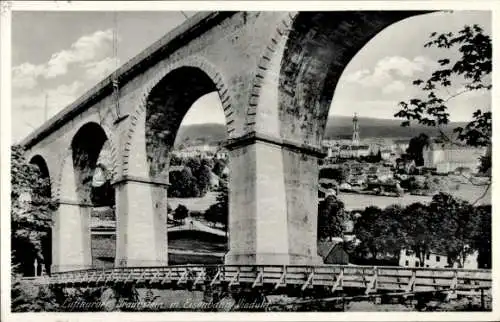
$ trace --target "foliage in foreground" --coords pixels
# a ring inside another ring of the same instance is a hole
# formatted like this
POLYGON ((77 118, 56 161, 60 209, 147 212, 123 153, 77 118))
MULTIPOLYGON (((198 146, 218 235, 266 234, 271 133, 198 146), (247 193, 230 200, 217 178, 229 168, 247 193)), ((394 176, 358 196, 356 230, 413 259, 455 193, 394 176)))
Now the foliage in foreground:
POLYGON ((37 165, 29 163, 25 158, 23 147, 13 145, 11 157, 11 232, 12 264, 15 265, 19 264, 19 272, 25 275, 30 274, 33 269, 33 263, 35 258, 43 262, 42 241, 50 230, 52 213, 56 209, 56 205, 51 198, 50 193, 50 184, 49 179, 44 177, 37 165))
POLYGON ((11 312, 51 312, 58 311, 59 307, 60 307, 56 300, 55 296, 49 287, 45 285, 38 285, 28 280, 22 280, 22 276, 18 270, 20 265, 15 265, 12 267, 11 280, 11 312))
POLYGON ((480 268, 491 267, 491 206, 474 206, 467 202, 444 193, 440 193, 434 196, 430 204, 414 203, 404 207, 395 205, 382 209, 373 206, 365 209, 355 224, 354 231, 356 236, 362 241, 357 250, 357 255, 362 257, 381 258, 387 255, 397 258, 401 249, 409 249, 415 252, 421 264, 425 265, 426 256, 432 252, 441 252, 447 255, 450 266, 457 263, 459 267, 463 267, 466 256, 477 250, 479 255, 480 268))
MULTIPOLYGON (((433 71, 430 77, 426 80, 418 79, 413 81, 413 85, 417 86, 420 90, 421 96, 399 103, 400 110, 394 116, 404 119, 402 126, 409 126, 411 121, 415 121, 420 124, 437 128, 445 142, 455 144, 454 139, 446 136, 440 126, 450 123, 450 103, 454 98, 469 92, 488 91, 492 88, 491 78, 492 64, 492 45, 490 36, 485 33, 479 25, 467 26, 455 33, 450 32, 441 34, 434 32, 430 35, 430 40, 423 46, 437 48, 443 50, 448 57, 437 60, 440 67, 433 71)), ((492 129, 491 106, 484 106, 483 109, 478 109, 473 113, 471 121, 467 123, 465 127, 458 127, 454 129, 458 140, 471 146, 491 148, 492 129)), ((481 172, 487 172, 491 167, 491 150, 488 155, 481 159, 481 172)))

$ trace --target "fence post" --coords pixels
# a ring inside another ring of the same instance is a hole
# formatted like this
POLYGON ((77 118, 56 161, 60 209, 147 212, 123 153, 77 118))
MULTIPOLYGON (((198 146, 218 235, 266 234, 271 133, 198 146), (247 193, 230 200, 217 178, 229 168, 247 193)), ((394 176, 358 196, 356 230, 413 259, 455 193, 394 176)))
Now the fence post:
POLYGON ((480 291, 481 293, 481 309, 484 310, 485 310, 485 305, 484 294, 484 290, 482 287, 480 291))

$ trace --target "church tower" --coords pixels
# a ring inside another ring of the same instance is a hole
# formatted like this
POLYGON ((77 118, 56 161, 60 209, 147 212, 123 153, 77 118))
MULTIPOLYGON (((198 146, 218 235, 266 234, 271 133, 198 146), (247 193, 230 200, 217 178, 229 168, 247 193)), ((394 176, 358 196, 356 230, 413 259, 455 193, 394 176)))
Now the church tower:
POLYGON ((359 140, 360 142, 359 133, 359 127, 357 114, 355 112, 353 119, 353 127, 352 142, 352 146, 359 146, 359 140))

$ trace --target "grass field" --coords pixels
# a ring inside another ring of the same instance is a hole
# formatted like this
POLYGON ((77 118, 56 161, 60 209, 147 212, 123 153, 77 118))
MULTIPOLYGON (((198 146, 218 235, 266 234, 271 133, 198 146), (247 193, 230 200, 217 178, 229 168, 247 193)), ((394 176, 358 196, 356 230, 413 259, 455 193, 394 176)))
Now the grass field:
POLYGON ((202 252, 212 253, 225 252, 227 249, 227 238, 225 237, 219 236, 212 234, 199 231, 180 231, 178 232, 171 232, 168 234, 169 242, 169 248, 178 250, 202 252))
MULTIPOLYGON (((394 197, 380 196, 364 194, 344 193, 339 193, 339 199, 344 202, 346 210, 362 210, 370 206, 376 206, 380 208, 384 208, 390 205, 397 204, 404 206, 417 202, 426 203, 431 201, 432 197, 428 196, 421 196, 406 194, 401 197, 394 197)), ((471 184, 461 184, 458 190, 449 191, 450 194, 458 198, 471 202, 475 202, 482 195, 485 190, 485 186, 475 186, 471 184)), ((491 204, 491 187, 484 197, 479 200, 478 204, 491 204)))
POLYGON ((199 264, 223 264, 224 260, 223 256, 217 256, 209 254, 200 255, 198 254, 191 254, 187 253, 183 254, 175 253, 169 253, 168 258, 170 265, 176 265, 199 264))

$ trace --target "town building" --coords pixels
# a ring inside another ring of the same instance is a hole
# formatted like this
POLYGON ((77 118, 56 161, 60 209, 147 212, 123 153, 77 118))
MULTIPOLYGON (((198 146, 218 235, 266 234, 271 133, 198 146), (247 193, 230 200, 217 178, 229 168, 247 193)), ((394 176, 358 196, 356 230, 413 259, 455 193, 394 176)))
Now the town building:
POLYGON ((366 157, 375 152, 369 144, 362 144, 360 138, 360 129, 356 113, 353 118, 353 131, 351 140, 323 140, 322 145, 326 150, 327 154, 327 158, 343 158, 345 159, 352 158, 366 157))
POLYGON ((380 148, 381 159, 384 160, 390 160, 392 155, 392 151, 391 150, 386 148, 382 148, 381 150, 380 148))
POLYGON ((412 159, 407 158, 403 157, 404 158, 400 158, 396 159, 396 169, 398 172, 402 172, 406 174, 410 174, 415 171, 416 167, 415 161, 412 159))
POLYGON ((392 152, 400 156, 405 153, 406 153, 406 151, 409 146, 409 139, 394 139, 390 148, 391 148, 392 152))
MULTIPOLYGON (((420 260, 413 251, 406 249, 402 249, 400 253, 399 260, 399 266, 410 267, 442 268, 449 267, 447 255, 439 252, 431 252, 427 254, 425 260, 423 264, 420 263, 420 260)), ((475 252, 467 256, 465 260, 463 268, 468 269, 478 269, 478 253, 476 250, 475 252)), ((453 266, 455 268, 459 267, 456 262, 453 266)))
POLYGON ((386 181, 394 178, 393 172, 390 168, 376 165, 372 166, 370 166, 367 172, 368 178, 373 179, 375 179, 381 181, 386 181))
POLYGON ((213 156, 217 150, 217 147, 206 144, 202 144, 200 145, 196 145, 183 147, 179 149, 172 151, 172 154, 180 158, 190 158, 198 156, 204 158, 213 156))
POLYGON ((228 156, 228 153, 226 149, 224 148, 219 148, 215 153, 215 157, 220 160, 226 160, 228 156))
POLYGON ((318 241, 318 255, 322 257, 325 264, 329 264, 346 265, 349 263, 349 257, 348 253, 344 250, 344 240, 341 238, 332 238, 331 240, 325 241, 318 241))
POLYGON ((459 168, 468 169, 475 173, 477 172, 480 164, 480 157, 485 155, 486 151, 486 148, 478 148, 467 146, 463 146, 452 144, 434 143, 423 149, 424 167, 431 168, 436 168, 436 172, 443 174, 453 172, 459 168))

